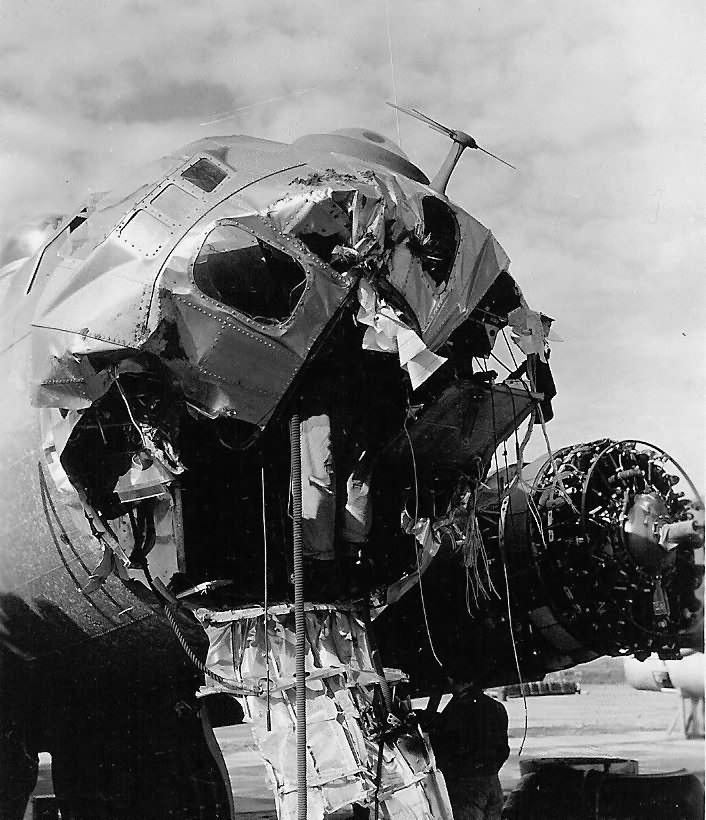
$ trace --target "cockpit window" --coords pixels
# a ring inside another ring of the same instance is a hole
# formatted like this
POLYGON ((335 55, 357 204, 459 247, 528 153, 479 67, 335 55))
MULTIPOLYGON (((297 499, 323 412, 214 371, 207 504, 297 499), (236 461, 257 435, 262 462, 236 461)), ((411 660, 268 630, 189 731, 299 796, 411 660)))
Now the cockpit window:
POLYGON ((198 160, 181 173, 181 177, 185 179, 205 192, 209 193, 215 189, 227 176, 226 172, 208 159, 203 158, 198 160))
POLYGON ((300 300, 306 284, 306 274, 302 267, 289 255, 234 225, 220 225, 210 232, 194 264, 193 273, 195 283, 204 294, 255 319, 280 322, 289 317, 300 300))
POLYGON ((448 281, 455 261, 459 238, 459 227, 454 213, 446 203, 436 197, 428 196, 423 198, 422 203, 424 222, 425 241, 421 256, 422 269, 434 281, 436 285, 440 285, 448 281))

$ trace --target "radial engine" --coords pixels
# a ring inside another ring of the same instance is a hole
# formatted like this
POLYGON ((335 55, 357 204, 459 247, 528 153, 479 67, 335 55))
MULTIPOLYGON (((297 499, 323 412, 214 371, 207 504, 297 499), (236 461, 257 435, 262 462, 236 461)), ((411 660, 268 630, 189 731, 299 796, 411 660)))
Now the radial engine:
POLYGON ((419 585, 426 616, 413 641, 399 641, 419 604, 419 591, 395 611, 383 614, 386 653, 399 654, 404 669, 411 664, 428 683, 444 667, 458 668, 460 657, 467 675, 480 668, 487 685, 530 679, 604 655, 633 655, 641 659, 656 651, 662 658, 678 658, 680 648, 701 646, 703 638, 703 504, 691 480, 674 460, 660 448, 644 442, 600 440, 567 447, 527 465, 499 470, 475 486, 457 494, 445 516, 430 524, 441 540, 441 549, 419 585))

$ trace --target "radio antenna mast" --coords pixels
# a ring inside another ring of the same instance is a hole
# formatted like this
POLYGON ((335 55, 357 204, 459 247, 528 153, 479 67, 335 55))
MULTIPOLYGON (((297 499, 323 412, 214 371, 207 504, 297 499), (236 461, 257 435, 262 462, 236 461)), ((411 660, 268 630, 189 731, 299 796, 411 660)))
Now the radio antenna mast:
POLYGON ((392 107, 399 110, 408 115, 423 122, 431 128, 446 135, 453 141, 453 145, 439 170, 431 182, 430 187, 439 193, 444 194, 451 176, 463 152, 467 148, 477 149, 516 171, 517 169, 513 165, 478 145, 474 138, 465 132, 449 128, 439 123, 417 109, 404 107, 390 102, 386 103, 392 107))

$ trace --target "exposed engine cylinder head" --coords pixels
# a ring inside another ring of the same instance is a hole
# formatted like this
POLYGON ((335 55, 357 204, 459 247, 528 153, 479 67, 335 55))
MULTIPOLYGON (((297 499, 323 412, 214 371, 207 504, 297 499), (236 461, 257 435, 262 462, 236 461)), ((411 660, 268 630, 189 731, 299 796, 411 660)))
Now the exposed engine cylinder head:
POLYGON ((530 591, 529 611, 533 623, 551 643, 562 645, 580 644, 599 654, 634 654, 641 657, 654 650, 668 657, 675 656, 679 647, 700 643, 703 624, 703 606, 698 592, 703 582, 703 504, 691 480, 668 454, 653 445, 638 441, 602 440, 568 447, 526 469, 526 482, 515 485, 500 515, 509 560, 527 551, 539 585, 530 591))

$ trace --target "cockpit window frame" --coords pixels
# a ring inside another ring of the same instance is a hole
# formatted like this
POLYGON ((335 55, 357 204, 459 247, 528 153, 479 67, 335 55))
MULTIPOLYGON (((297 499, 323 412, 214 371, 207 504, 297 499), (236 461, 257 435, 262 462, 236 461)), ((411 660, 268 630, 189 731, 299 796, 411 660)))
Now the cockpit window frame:
POLYGON ((214 196, 220 195, 218 189, 222 187, 234 173, 234 169, 217 160, 215 157, 207 154, 197 154, 193 156, 170 175, 173 182, 180 186, 188 186, 184 189, 199 197, 210 199, 214 196), (224 175, 209 191, 183 175, 199 163, 205 161, 216 168, 224 175))
MULTIPOLYGON (((188 269, 189 280, 201 299, 231 314, 239 320, 256 329, 267 332, 284 330, 295 321, 305 302, 305 297, 311 292, 313 275, 311 262, 314 256, 301 242, 293 237, 284 236, 266 218, 259 215, 250 215, 239 217, 225 217, 214 220, 203 233, 197 247, 189 260, 188 269), (204 292, 199 285, 194 274, 194 267, 210 235, 217 229, 225 227, 234 227, 243 231, 253 237, 256 241, 265 243, 281 253, 286 255, 302 270, 304 286, 292 311, 285 319, 279 320, 264 321, 245 312, 238 308, 218 300, 204 292)), ((320 260, 315 259, 321 265, 325 265, 320 260)), ((331 274, 335 275, 335 271, 331 270, 331 274)))
POLYGON ((422 272, 430 281, 436 294, 442 294, 448 287, 453 276, 458 258, 461 245, 462 235, 461 227, 456 212, 449 202, 444 198, 431 194, 425 194, 421 199, 420 203, 424 222, 424 230, 425 236, 432 234, 427 228, 427 215, 425 205, 428 201, 436 203, 436 207, 443 208, 453 221, 454 237, 454 250, 449 259, 448 266, 445 276, 438 281, 435 277, 423 269, 422 272))

